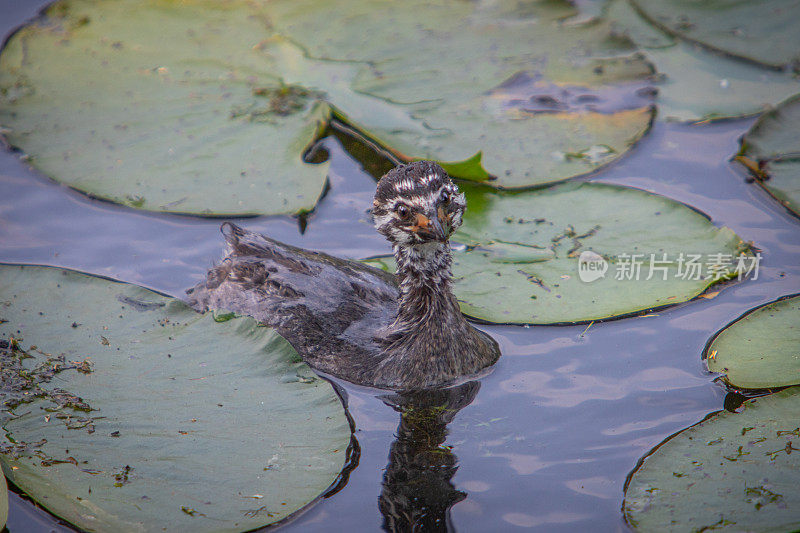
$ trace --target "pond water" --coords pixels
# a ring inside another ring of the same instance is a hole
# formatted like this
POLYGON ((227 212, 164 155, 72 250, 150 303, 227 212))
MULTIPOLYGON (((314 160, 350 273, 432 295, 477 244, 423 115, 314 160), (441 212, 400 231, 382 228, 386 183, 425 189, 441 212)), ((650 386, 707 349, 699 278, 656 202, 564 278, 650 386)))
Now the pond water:
MULTIPOLYGON (((345 487, 315 505, 283 528, 301 531, 379 530, 385 519, 380 510, 394 506, 414 508, 414 501, 403 503, 402 474, 416 450, 439 450, 443 464, 425 463, 432 474, 417 476, 418 494, 431 493, 428 512, 434 514, 451 505, 448 521, 458 531, 487 531, 531 528, 543 531, 626 531, 620 510, 625 479, 643 455, 668 436, 725 407, 735 409, 742 398, 728 393, 705 369, 700 354, 711 335, 749 309, 800 290, 800 222, 755 184, 746 183, 744 171, 728 163, 751 119, 699 125, 658 123, 627 157, 588 179, 640 188, 687 203, 710 216, 714 224, 727 226, 762 250, 763 258, 757 279, 726 285, 714 299, 700 299, 646 316, 573 327, 479 326, 499 341, 504 355, 492 371, 460 398, 460 411, 447 426, 446 448, 438 448, 444 426, 431 430, 433 443, 415 442, 419 435, 407 427, 399 432, 406 447, 397 445, 399 416, 376 391, 341 382, 356 429, 361 456, 345 487), (390 475, 383 481, 392 450, 390 475)), ((100 274, 178 296, 204 276, 208 267, 221 257, 220 220, 145 213, 91 199, 38 175, 10 151, 0 151, 0 262, 55 265, 100 274)), ((237 220, 241 225, 291 244, 356 259, 389 252, 388 244, 373 229, 366 212, 374 191, 375 179, 342 148, 341 142, 332 136, 324 141, 331 158, 330 189, 301 234, 297 220, 287 217, 262 217, 237 220)), ((70 529, 28 501, 12 493, 8 529, 12 532, 70 529)), ((31 16, 45 3, 0 0, 0 30, 4 35, 31 16)))

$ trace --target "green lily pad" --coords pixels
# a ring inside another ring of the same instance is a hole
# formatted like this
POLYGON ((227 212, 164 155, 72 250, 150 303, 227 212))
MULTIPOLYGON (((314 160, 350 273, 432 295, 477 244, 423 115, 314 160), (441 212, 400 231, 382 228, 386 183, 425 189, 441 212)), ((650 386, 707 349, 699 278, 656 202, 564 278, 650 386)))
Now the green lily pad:
POLYGON ((627 522, 638 531, 796 531, 800 526, 800 490, 800 429, 797 422, 800 409, 800 387, 794 387, 772 395, 747 401, 739 413, 720 411, 701 422, 670 437, 652 451, 634 471, 626 485, 623 509, 627 522))
POLYGON ((632 0, 639 11, 651 22, 668 33, 718 52, 776 69, 785 69, 800 72, 800 34, 797 30, 800 23, 800 4, 795 0, 753 0, 745 2, 700 2, 693 0, 632 0))
POLYGON ((776 108, 762 115, 743 138, 741 150, 736 160, 743 164, 753 175, 755 179, 765 190, 796 215, 800 216, 800 137, 798 137, 798 124, 800 124, 800 93, 782 103, 776 108))
MULTIPOLYGON (((719 280, 738 277, 737 269, 741 256, 743 275, 752 264, 752 256, 747 245, 728 228, 717 228, 703 215, 683 204, 636 189, 595 183, 567 183, 541 190, 516 192, 508 191, 498 192, 464 184, 468 205, 462 228, 452 238, 463 245, 454 248, 454 290, 464 314, 490 322, 546 324, 586 322, 629 315, 690 300, 719 280), (688 266, 692 257, 696 266, 688 266)), ((390 261, 383 259, 375 263, 386 268, 394 268, 390 261)))
POLYGON ((31 163, 45 174, 83 192, 141 209, 210 215, 285 214, 312 210, 323 191, 329 164, 314 165, 303 162, 303 153, 329 119, 330 111, 313 90, 285 85, 254 46, 267 35, 263 21, 241 3, 195 2, 94 2, 78 0, 58 2, 48 8, 44 17, 19 30, 10 38, 0 56, 0 120, 9 143, 22 149, 32 158, 31 163))
POLYGON ((721 55, 668 35, 644 20, 631 5, 629 0, 612 0, 603 14, 611 23, 615 33, 630 38, 640 47, 654 65, 659 74, 657 80, 659 117, 668 120, 687 121, 691 122, 742 117, 756 114, 800 91, 800 81, 790 73, 774 71, 757 65, 721 55))
POLYGON ((516 188, 553 182, 592 171, 618 158, 647 131, 654 113, 649 99, 635 96, 653 71, 627 44, 614 41, 603 22, 573 26, 559 22, 577 11, 565 0, 546 2, 524 8, 509 0, 496 5, 407 3, 401 8, 373 0, 330 1, 209 2, 61 0, 47 10, 45 16, 14 34, 0 56, 0 119, 9 142, 27 153, 38 170, 81 191, 142 209, 207 214, 289 213, 312 209, 322 190, 328 166, 304 164, 302 154, 333 114, 402 159, 437 159, 461 179, 485 180, 493 173, 498 187, 516 188))
POLYGON ((0 530, 4 527, 7 521, 9 508, 8 505, 8 491, 5 478, 1 470, 0 473, 0 530))
POLYGON ((707 347, 703 355, 710 371, 723 374, 724 381, 734 387, 741 389, 757 389, 774 388, 800 384, 800 296, 796 295, 778 300, 749 311, 717 333, 707 347))
POLYGON ((496 175, 495 187, 517 188, 548 183, 589 172, 618 158, 648 130, 653 113, 648 99, 635 96, 636 91, 647 84, 653 69, 626 44, 610 39, 609 26, 601 22, 568 26, 561 22, 577 14, 577 10, 565 0, 522 4, 509 0, 484 5, 467 2, 450 3, 415 1, 398 6, 370 0, 339 2, 308 0, 271 3, 270 15, 277 31, 302 47, 308 67, 301 60, 287 77, 288 82, 315 85, 315 77, 324 75, 316 58, 337 59, 360 65, 349 92, 330 96, 338 117, 360 130, 365 136, 393 152, 400 160, 435 159, 456 177, 477 180, 496 175), (394 104, 399 114, 375 113, 372 107, 362 104, 365 93, 394 104), (597 157, 572 155, 590 153, 597 157))
POLYGON ((315 500, 336 481, 346 463, 351 430, 340 400, 329 383, 316 377, 282 337, 248 317, 218 321, 210 314, 200 315, 180 301, 138 287, 56 268, 0 265, 0 327, 3 376, 1 418, 5 434, 0 443, 0 459, 7 478, 56 515, 87 531, 153 530, 204 531, 246 531, 283 520, 315 500))

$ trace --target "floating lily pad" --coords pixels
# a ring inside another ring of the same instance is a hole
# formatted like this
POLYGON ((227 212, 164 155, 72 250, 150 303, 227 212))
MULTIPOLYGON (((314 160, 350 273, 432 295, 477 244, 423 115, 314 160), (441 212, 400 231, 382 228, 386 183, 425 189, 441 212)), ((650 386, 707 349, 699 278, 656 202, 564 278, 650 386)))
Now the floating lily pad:
POLYGON ((7 128, 6 139, 30 155, 32 164, 47 175, 88 194, 147 210, 216 215, 296 213, 312 209, 323 191, 329 164, 314 165, 303 162, 303 153, 329 118, 329 111, 312 89, 286 85, 254 46, 268 34, 257 12, 234 2, 97 2, 58 2, 47 9, 45 16, 11 36, 0 56, 0 123, 7 128))
POLYGON ((800 139, 798 125, 800 121, 800 95, 796 95, 782 103, 775 109, 762 115, 743 138, 741 151, 735 159, 748 168, 757 182, 782 204, 796 215, 800 216, 800 139))
MULTIPOLYGON (((454 249, 454 288, 464 314, 491 322, 544 324, 585 322, 633 314, 690 300, 717 281, 738 276, 737 267, 744 273, 752 266, 752 257, 747 246, 729 228, 717 228, 703 215, 683 204, 636 189, 595 183, 567 183, 542 190, 518 192, 498 192, 475 186, 464 185, 468 203, 463 225, 453 238, 461 244, 454 249)), ((392 268, 391 262, 379 260, 385 268, 392 268)))
POLYGON ((87 531, 118 531, 122 530, 245 531, 278 522, 314 501, 334 483, 345 465, 351 431, 340 400, 329 383, 316 377, 283 338, 249 318, 200 315, 181 302, 142 288, 56 268, 24 266, 0 266, 0 307, 3 374, 3 409, 0 414, 5 432, 0 443, 0 457, 6 477, 54 514, 87 531))
POLYGON ((653 450, 634 471, 626 484, 623 508, 627 522, 639 531, 795 531, 800 527, 800 490, 800 429, 797 422, 800 409, 800 387, 794 387, 778 393, 744 402, 741 413, 720 412, 695 425, 672 436, 653 450))
POLYGON ((5 478, 0 470, 0 530, 5 526, 8 516, 8 492, 6 483, 5 478))
POLYGON ((10 143, 24 150, 43 173, 87 193, 143 209, 206 214, 289 213, 312 209, 322 190, 328 166, 304 164, 301 155, 333 113, 405 160, 425 158, 440 160, 458 178, 485 180, 491 172, 501 187, 526 187, 588 173, 620 156, 648 130, 654 112, 649 98, 636 95, 647 82, 652 68, 626 44, 612 40, 606 24, 562 25, 559 21, 577 12, 565 1, 544 2, 524 8, 509 0, 495 5, 404 3, 402 7, 372 0, 245 2, 100 1, 64 0, 51 6, 43 17, 12 35, 0 57, 0 119, 10 143))
POLYGON ((497 177, 496 186, 511 188, 547 183, 589 172, 619 157, 648 130, 652 114, 649 98, 635 94, 648 83, 652 69, 629 45, 611 40, 608 24, 565 25, 561 22, 578 13, 567 1, 555 1, 523 4, 509 0, 489 4, 426 2, 419 0, 403 3, 402 7, 378 1, 323 2, 310 0, 271 3, 270 15, 276 30, 302 46, 306 59, 284 74, 291 83, 309 84, 309 77, 325 76, 317 58, 346 60, 360 66, 349 92, 330 96, 338 115, 402 159, 435 159, 456 177, 482 179, 489 173, 497 177), (374 105, 365 105, 363 95, 373 95, 383 102, 395 102, 396 114, 374 113, 374 105))
POLYGON ((800 384, 800 296, 793 296, 775 301, 750 311, 717 333, 703 353, 710 371, 723 374, 723 379, 732 386, 741 389, 757 389, 774 388, 800 384))
POLYGON ((664 31, 688 41, 700 44, 712 50, 757 63, 772 68, 800 71, 800 34, 797 30, 800 25, 800 3, 796 0, 752 0, 744 2, 700 2, 693 0, 632 0, 641 14, 664 31))
POLYGON ((658 99, 659 117, 667 120, 698 121, 740 117, 756 114, 800 91, 800 81, 790 73, 774 71, 755 64, 724 56, 683 40, 677 39, 655 27, 641 17, 631 5, 629 0, 611 0, 603 15, 610 21, 615 33, 629 38, 641 47, 658 72, 658 99))

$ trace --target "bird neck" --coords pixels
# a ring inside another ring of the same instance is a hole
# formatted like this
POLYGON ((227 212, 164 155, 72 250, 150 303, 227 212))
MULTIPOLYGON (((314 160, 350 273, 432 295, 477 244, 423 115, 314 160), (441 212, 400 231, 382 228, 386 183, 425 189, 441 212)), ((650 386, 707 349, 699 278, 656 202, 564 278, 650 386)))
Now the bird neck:
POLYGON ((455 313, 461 317, 457 303, 451 289, 451 266, 452 262, 449 242, 432 242, 408 246, 395 245, 394 250, 400 294, 398 315, 394 326, 399 329, 409 329, 434 319, 441 320, 443 314, 455 313))

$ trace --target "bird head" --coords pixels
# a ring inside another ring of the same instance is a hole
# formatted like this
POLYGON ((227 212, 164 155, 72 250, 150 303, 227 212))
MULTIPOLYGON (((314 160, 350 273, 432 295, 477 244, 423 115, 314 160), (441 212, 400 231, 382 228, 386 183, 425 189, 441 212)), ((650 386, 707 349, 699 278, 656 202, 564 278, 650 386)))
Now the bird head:
POLYGON ((434 242, 446 242, 450 236, 461 224, 466 205, 465 197, 440 165, 427 161, 419 161, 394 168, 383 176, 378 183, 372 210, 375 228, 393 244, 406 246, 434 242))

